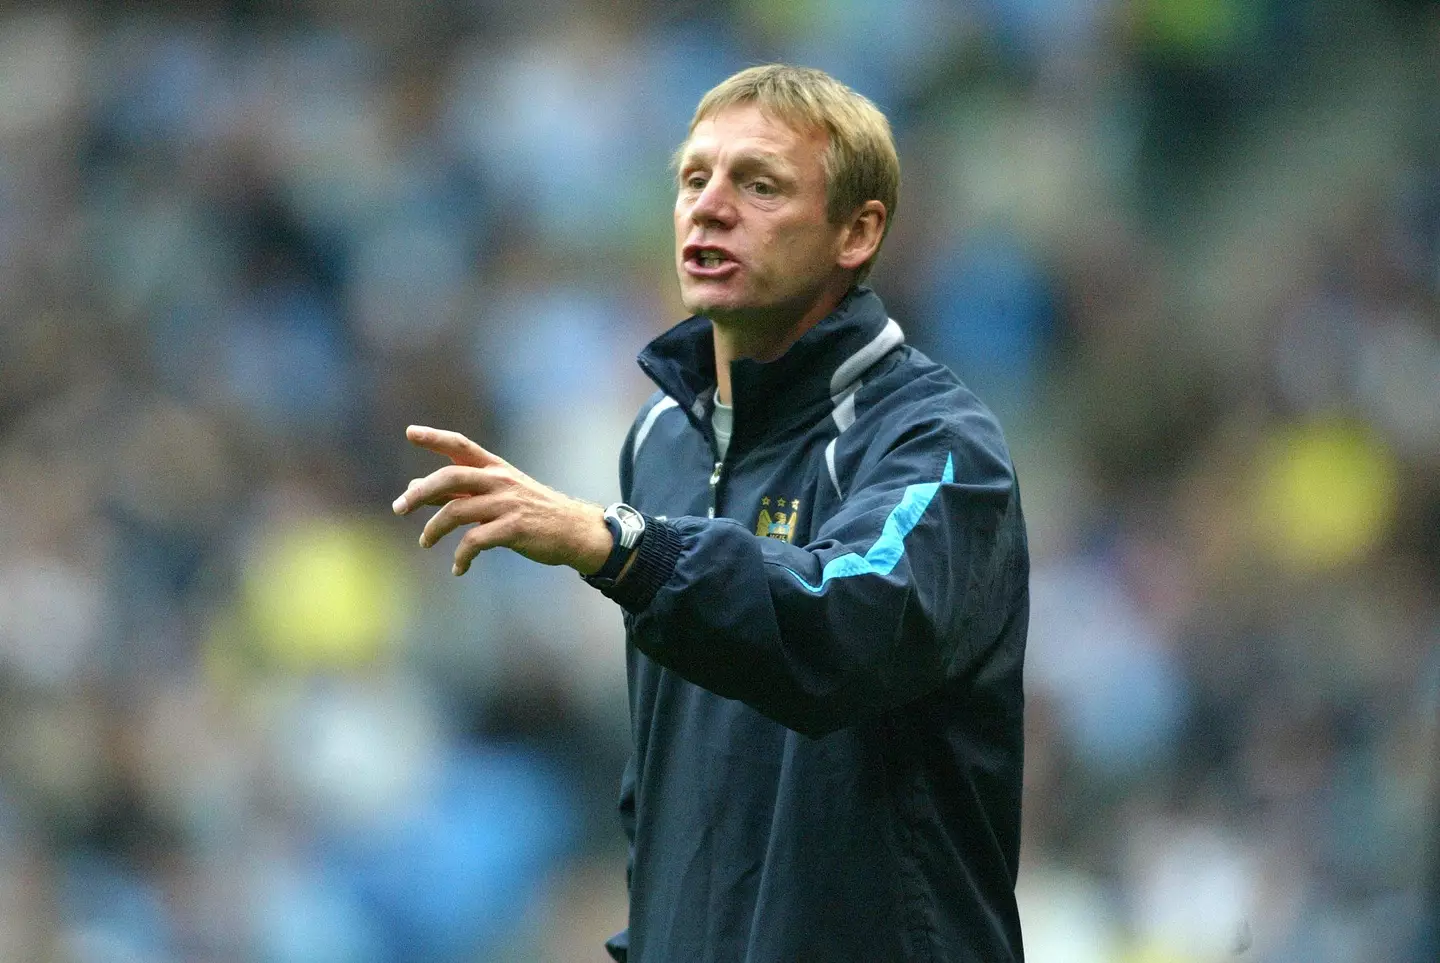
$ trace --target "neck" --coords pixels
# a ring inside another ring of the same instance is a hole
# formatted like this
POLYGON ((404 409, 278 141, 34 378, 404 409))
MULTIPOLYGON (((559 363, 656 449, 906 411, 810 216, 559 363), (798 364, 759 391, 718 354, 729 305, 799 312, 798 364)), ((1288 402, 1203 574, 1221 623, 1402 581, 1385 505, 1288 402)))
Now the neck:
POLYGON ((785 321, 769 319, 763 321, 728 318, 712 318, 712 325, 718 401, 723 404, 732 405, 730 363, 745 358, 767 363, 779 358, 803 335, 836 309, 845 292, 819 299, 801 318, 785 321))

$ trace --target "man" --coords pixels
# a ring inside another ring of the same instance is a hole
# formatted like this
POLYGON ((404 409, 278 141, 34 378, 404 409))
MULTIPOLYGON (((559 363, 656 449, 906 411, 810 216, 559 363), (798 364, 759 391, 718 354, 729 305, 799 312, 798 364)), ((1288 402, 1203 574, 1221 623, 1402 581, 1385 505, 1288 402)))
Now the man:
POLYGON ((764 65, 734 75, 704 97, 677 159, 676 268, 690 318, 650 343, 638 360, 658 387, 625 440, 619 465, 623 503, 603 510, 550 490, 458 434, 412 427, 408 437, 456 462, 409 486, 394 510, 441 504, 420 538, 425 547, 465 523, 454 568, 461 575, 479 551, 504 545, 542 563, 571 565, 624 608, 634 752, 622 780, 621 815, 631 842, 629 928, 606 945, 614 959, 636 963, 1011 961, 1023 958, 1014 889, 1017 868, 1021 774, 1021 671, 1028 610, 1028 555, 1014 472, 996 420, 947 370, 910 348, 865 280, 894 214, 900 171, 887 121, 871 103, 819 71, 764 65))

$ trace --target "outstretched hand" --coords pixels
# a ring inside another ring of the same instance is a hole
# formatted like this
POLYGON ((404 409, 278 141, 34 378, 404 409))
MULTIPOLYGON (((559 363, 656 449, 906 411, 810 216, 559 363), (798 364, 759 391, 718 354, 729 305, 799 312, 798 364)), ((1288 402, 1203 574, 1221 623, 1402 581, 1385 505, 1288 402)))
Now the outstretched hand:
POLYGON ((437 505, 441 508, 427 521, 418 542, 427 549, 457 527, 470 524, 455 551, 453 574, 464 575, 480 551, 505 546, 532 560, 546 565, 568 565, 586 576, 600 570, 614 543, 601 508, 547 487, 458 432, 411 425, 405 434, 412 443, 449 458, 452 463, 412 482, 391 506, 397 515, 406 515, 421 505, 437 505))

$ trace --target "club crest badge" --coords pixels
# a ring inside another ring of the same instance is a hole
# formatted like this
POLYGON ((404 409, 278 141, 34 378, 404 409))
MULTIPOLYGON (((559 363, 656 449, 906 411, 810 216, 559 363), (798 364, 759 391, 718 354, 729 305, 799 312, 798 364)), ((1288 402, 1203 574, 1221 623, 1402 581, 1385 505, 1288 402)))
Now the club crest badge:
POLYGON ((792 543, 800 504, 799 499, 788 499, 780 498, 772 500, 768 495, 761 499, 761 507, 757 520, 756 535, 773 538, 792 543))

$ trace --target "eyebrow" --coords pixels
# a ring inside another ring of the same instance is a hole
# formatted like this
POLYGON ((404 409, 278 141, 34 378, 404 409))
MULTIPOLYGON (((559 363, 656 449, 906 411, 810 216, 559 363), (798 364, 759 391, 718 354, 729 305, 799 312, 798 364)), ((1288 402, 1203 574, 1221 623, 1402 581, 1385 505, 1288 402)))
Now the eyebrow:
MULTIPOLYGON (((791 173, 791 165, 780 153, 756 148, 746 148, 732 156, 732 167, 743 169, 750 166, 764 166, 782 175, 791 173)), ((714 154, 713 150, 692 152, 687 145, 683 145, 675 154, 674 168, 678 173, 690 164, 702 161, 714 154)))

